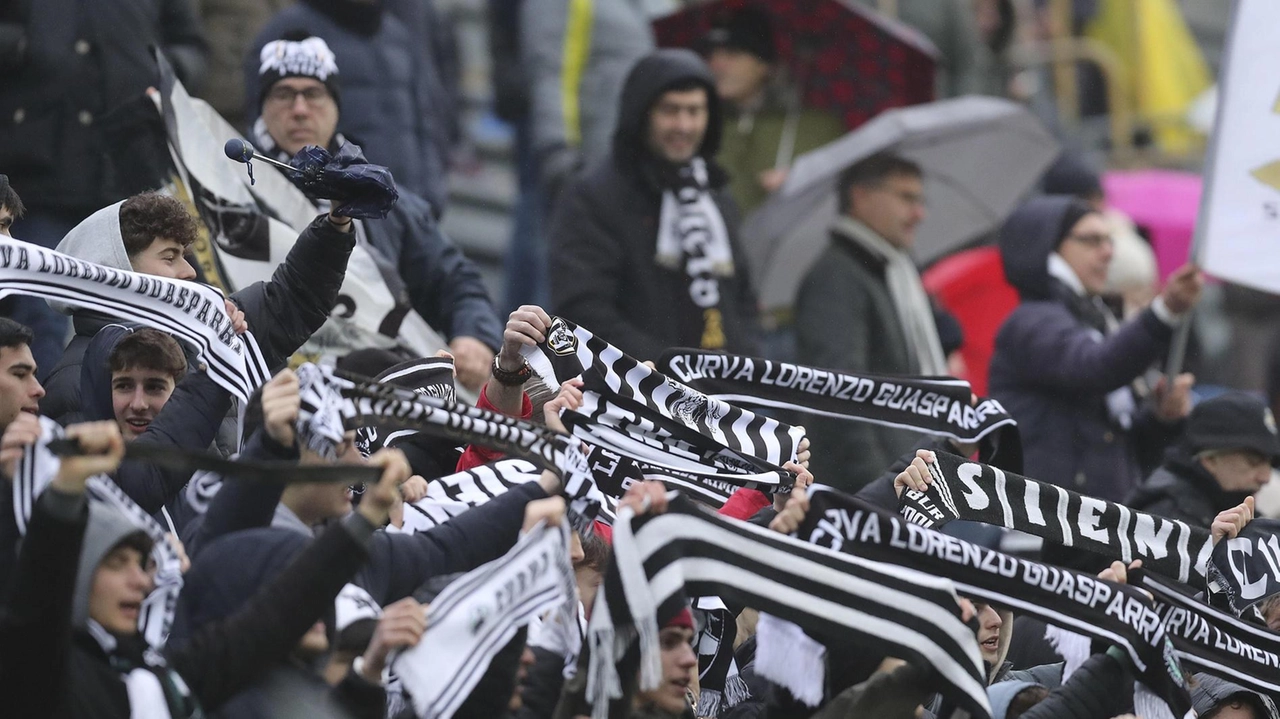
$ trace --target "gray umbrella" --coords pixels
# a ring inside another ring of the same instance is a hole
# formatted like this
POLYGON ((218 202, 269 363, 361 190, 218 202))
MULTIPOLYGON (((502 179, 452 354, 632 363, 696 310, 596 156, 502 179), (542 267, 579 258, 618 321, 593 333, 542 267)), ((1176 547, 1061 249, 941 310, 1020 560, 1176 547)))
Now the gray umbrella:
POLYGON ((801 280, 829 242, 828 227, 836 214, 836 181, 842 170, 878 152, 891 151, 916 162, 924 169, 928 214, 917 230, 914 252, 917 262, 926 263, 999 226, 1057 156, 1061 148, 1037 119, 1020 104, 999 98, 970 96, 886 111, 848 135, 797 158, 783 187, 743 223, 743 243, 762 304, 768 311, 791 307, 801 280))

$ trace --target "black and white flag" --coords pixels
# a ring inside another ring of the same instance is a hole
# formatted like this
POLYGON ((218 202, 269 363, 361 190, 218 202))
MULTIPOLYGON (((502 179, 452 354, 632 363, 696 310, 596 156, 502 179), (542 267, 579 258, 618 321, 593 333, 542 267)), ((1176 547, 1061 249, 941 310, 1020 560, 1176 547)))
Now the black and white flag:
POLYGON ((1224 594, 1229 607, 1239 616, 1269 596, 1280 593, 1280 520, 1256 518, 1245 525, 1236 538, 1221 540, 1213 550, 1208 571, 1210 583, 1224 594))
MULTIPOLYGON (((166 538, 164 528, 127 496, 123 490, 108 477, 100 475, 89 478, 86 487, 86 495, 92 501, 102 502, 125 515, 140 529, 146 532, 152 541, 151 557, 155 563, 154 583, 152 591, 143 602, 139 618, 139 630, 151 647, 162 647, 167 638, 182 585, 181 560, 166 538)), ((25 535, 36 500, 55 478, 61 465, 61 460, 48 446, 64 437, 63 428, 50 418, 40 417, 41 435, 37 442, 25 449, 16 469, 12 487, 15 522, 20 533, 25 535)))
MULTIPOLYGON (((995 399, 984 399, 972 406, 970 383, 959 379, 858 374, 772 360, 693 349, 668 349, 657 363, 661 370, 709 397, 737 405, 783 409, 846 420, 871 423, 941 436, 965 443, 977 443, 1003 430, 1015 428, 1017 423, 995 399)), ((1000 443, 1017 440, 1015 433, 1000 443)))
POLYGON ((206 362, 209 375, 217 384, 243 401, 271 377, 252 333, 237 335, 225 310, 225 298, 215 290, 197 283, 109 268, 32 244, 0 236, 0 298, 15 294, 35 296, 160 330, 193 347, 206 362))
POLYGON ((975 521, 1022 531, 1065 546, 1083 549, 1128 563, 1141 558, 1146 569, 1185 583, 1203 579, 1212 547, 1208 531, 1182 522, 1152 515, 949 454, 940 452, 930 468, 933 481, 926 494, 908 490, 903 493, 899 511, 911 522, 936 529, 952 519, 975 521))
POLYGON ((951 580, 960 593, 1124 649, 1144 684, 1173 708, 1177 716, 1186 716, 1192 707, 1179 665, 1172 658, 1172 647, 1151 601, 1136 588, 1102 580, 1088 574, 1014 557, 937 532, 826 487, 815 485, 810 492, 810 510, 796 535, 815 544, 868 559, 899 565, 951 580))
POLYGON ((588 629, 590 655, 587 695, 597 719, 606 716, 611 701, 621 699, 623 683, 618 667, 634 640, 640 643, 640 690, 656 688, 662 676, 658 639, 660 618, 673 617, 688 596, 717 596, 789 620, 822 640, 856 645, 934 667, 947 695, 956 699, 972 716, 984 719, 991 714, 975 635, 961 620, 952 582, 941 578, 820 548, 757 526, 725 518, 674 492, 667 513, 635 517, 629 506, 621 508, 613 529, 613 555, 602 590, 598 593, 588 629))
POLYGON ((1151 575, 1144 575, 1140 585, 1154 595, 1156 609, 1173 644, 1176 656, 1189 668, 1206 672, 1233 681, 1253 690, 1274 695, 1280 694, 1280 634, 1245 622, 1196 600, 1166 582, 1151 575))
POLYGON ((577 608, 575 579, 569 556, 568 525, 553 527, 541 524, 522 537, 505 556, 478 567, 451 583, 431 602, 427 612, 427 629, 418 644, 399 653, 393 663, 393 671, 401 678, 420 719, 442 719, 452 716, 479 682, 494 655, 512 640, 518 630, 549 610, 558 610, 557 620, 576 626, 577 608))
POLYGON ((789 486, 794 478, 779 466, 796 458, 803 430, 711 398, 644 365, 586 329, 555 316, 544 343, 523 350, 527 361, 548 387, 556 391, 565 380, 582 377, 584 401, 577 411, 563 413, 564 424, 585 440, 660 467, 671 467, 699 475, 750 474, 754 484, 789 486))

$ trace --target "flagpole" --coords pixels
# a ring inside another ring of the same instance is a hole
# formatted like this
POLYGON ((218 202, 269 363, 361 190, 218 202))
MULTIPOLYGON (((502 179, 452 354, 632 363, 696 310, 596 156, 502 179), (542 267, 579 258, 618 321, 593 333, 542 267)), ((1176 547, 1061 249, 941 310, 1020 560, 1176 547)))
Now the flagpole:
MULTIPOLYGON (((1217 102, 1214 114, 1214 122, 1206 150, 1206 159, 1202 173, 1202 190, 1188 258, 1189 263, 1197 264, 1202 250, 1208 225, 1208 211, 1213 189, 1218 142, 1223 128, 1223 116, 1227 105, 1229 70, 1234 42, 1239 31, 1240 7, 1250 0, 1238 0, 1232 7, 1232 19, 1220 66, 1217 87, 1217 102)), ((1166 365, 1166 386, 1172 388, 1175 378, 1181 373, 1189 343, 1195 309, 1193 305, 1175 331, 1166 365)))

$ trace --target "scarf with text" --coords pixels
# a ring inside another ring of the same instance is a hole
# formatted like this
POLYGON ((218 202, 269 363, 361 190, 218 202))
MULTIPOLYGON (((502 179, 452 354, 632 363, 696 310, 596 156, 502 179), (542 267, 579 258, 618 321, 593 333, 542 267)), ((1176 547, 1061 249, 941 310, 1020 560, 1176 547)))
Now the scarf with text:
POLYGON ((954 588, 948 580, 823 549, 761 527, 725 518, 675 493, 665 514, 635 516, 630 507, 620 508, 613 530, 613 555, 601 590, 597 595, 588 630, 589 656, 587 695, 597 719, 607 716, 610 702, 622 698, 622 682, 618 665, 636 639, 639 643, 639 689, 657 688, 662 675, 658 638, 660 623, 684 605, 684 595, 716 596, 775 615, 826 639, 863 646, 936 668, 944 693, 957 699, 972 716, 984 719, 991 715, 975 635, 960 619, 954 588))
POLYGON ((523 536, 506 555, 474 569, 447 586, 428 606, 426 631, 417 645, 400 652, 393 661, 393 670, 411 696, 418 718, 434 719, 450 717, 461 706, 487 670, 494 655, 512 640, 518 630, 545 612, 554 609, 560 622, 576 623, 577 608, 575 578, 569 557, 568 525, 552 527, 542 523, 523 536))
MULTIPOLYGON (((151 647, 161 647, 167 638, 182 585, 181 562, 176 552, 166 539, 164 528, 127 496, 123 490, 108 477, 100 475, 89 478, 85 494, 92 500, 103 502, 121 513, 140 529, 146 532, 153 542, 151 556, 155 563, 154 585, 152 591, 143 602, 138 621, 140 632, 151 647)), ((25 535, 36 500, 55 478, 61 466, 61 458, 49 447, 64 437, 64 429, 50 418, 40 417, 41 436, 33 445, 26 447, 15 471, 12 486, 15 521, 20 534, 25 535)))
POLYGON ((847 420, 871 423, 945 437, 967 444, 992 440, 995 448, 1022 458, 1015 421, 996 399, 983 399, 972 407, 970 383, 955 378, 885 376, 853 373, 745 356, 678 348, 665 351, 657 366, 687 385, 717 400, 753 407, 767 407, 847 420))
POLYGON ((389 385, 363 382, 337 376, 328 368, 306 363, 297 369, 300 387, 299 445, 333 458, 336 446, 342 442, 345 430, 373 426, 389 429, 415 429, 430 435, 499 450, 512 457, 527 460, 541 468, 558 473, 564 481, 564 492, 570 503, 575 526, 584 531, 606 501, 592 480, 580 442, 568 436, 530 422, 441 398, 422 395, 389 385))
POLYGON ((1191 707, 1180 666, 1172 658, 1173 648, 1149 599, 1135 588, 1098 579, 1088 574, 1014 557, 937 532, 825 487, 815 487, 810 496, 810 509, 797 535, 817 545, 872 560, 899 565, 951 580, 961 594, 1023 614, 1124 649, 1143 683, 1184 717, 1191 707))
POLYGON ((1161 617, 1179 659, 1189 667, 1223 677, 1257 691, 1274 695, 1280 693, 1280 634, 1240 620, 1194 599, 1168 583, 1151 575, 1144 575, 1140 585, 1154 595, 1156 610, 1161 617))
POLYGON ((687 277, 690 299, 701 315, 696 326, 681 327, 681 336, 699 337, 699 346, 708 349, 721 349, 726 343, 720 306, 722 298, 719 279, 734 275, 733 259, 728 230, 720 211, 710 193, 706 163, 700 156, 675 172, 677 183, 663 192, 656 248, 655 262, 660 266, 684 272, 687 277))
POLYGON ((1086 550, 1127 563, 1142 558, 1145 568, 1183 583, 1202 581, 1212 545, 1208 531, 1179 521, 1162 518, 989 466, 945 453, 937 453, 937 463, 929 465, 933 482, 925 494, 909 490, 902 494, 900 512, 914 523, 937 529, 952 519, 975 521, 1018 530, 1058 544, 1086 550))
POLYGON ((1256 518, 1246 524, 1237 537, 1219 542, 1213 550, 1208 568, 1210 588, 1222 593, 1227 607, 1239 617, 1269 596, 1280 593, 1280 520, 1256 518))
POLYGON ((579 377, 583 379, 583 405, 577 410, 563 413, 562 419, 575 435, 656 467, 735 484, 772 488, 791 485, 795 478, 779 465, 795 459, 803 430, 710 398, 648 367, 585 329, 555 316, 544 343, 523 350, 526 359, 548 387, 556 392, 564 381, 579 377))
POLYGON ((197 283, 120 270, 85 261, 32 244, 0 236, 0 298, 15 294, 35 296, 156 329, 171 335, 196 349, 207 365, 208 374, 217 384, 243 401, 271 377, 252 333, 236 335, 226 314, 224 298, 216 290, 197 283))
POLYGON ((698 717, 718 717, 722 711, 732 707, 751 697, 748 685, 742 677, 734 655, 734 645, 737 635, 736 617, 719 597, 700 597, 693 602, 692 610, 698 632, 692 643, 698 657, 699 669, 699 694, 696 708, 698 717))

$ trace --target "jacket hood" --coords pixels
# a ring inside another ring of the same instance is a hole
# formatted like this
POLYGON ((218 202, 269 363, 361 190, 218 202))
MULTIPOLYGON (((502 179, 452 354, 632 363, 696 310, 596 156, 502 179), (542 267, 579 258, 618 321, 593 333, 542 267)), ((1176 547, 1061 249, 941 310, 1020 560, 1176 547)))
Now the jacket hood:
POLYGON ((648 155, 645 143, 649 111, 661 95, 669 88, 679 83, 692 80, 702 85, 707 91, 709 115, 706 132, 697 154, 709 161, 717 155, 721 137, 722 113, 714 79, 704 61, 695 53, 686 49, 669 48, 656 51, 638 61, 627 75, 621 95, 617 124, 613 140, 614 161, 622 171, 627 171, 648 155))
POLYGON ((179 597, 172 631, 173 639, 180 642, 190 638, 200 627, 232 615, 288 565, 312 541, 310 537, 295 531, 271 527, 239 531, 215 540, 202 549, 196 561, 184 577, 183 589, 179 597))
POLYGON ((95 500, 89 500, 89 516, 77 568, 76 586, 73 597, 72 620, 74 627, 84 628, 89 618, 89 601, 95 573, 103 558, 124 541, 136 541, 136 547, 145 554, 149 553, 152 541, 149 535, 119 510, 109 504, 95 500))
POLYGON ((132 271, 132 267, 123 242, 119 219, 119 213, 122 201, 96 211, 73 228, 57 245, 56 250, 76 258, 116 269, 132 271))
POLYGON ((1009 708, 1014 698, 1025 689, 1037 686, 1042 686, 1030 681, 1018 681, 1014 680, 1001 682, 991 685, 988 689, 988 694, 992 710, 991 715, 992 719, 1006 719, 1009 708))
POLYGON ((1264 719, 1280 719, 1280 714, 1272 700, 1256 692, 1229 681, 1203 673, 1194 674, 1197 684, 1191 691, 1193 707, 1197 714, 1202 716, 1236 695, 1246 695, 1242 699, 1252 705, 1256 715, 1264 719))
POLYGON ((1068 196, 1044 196, 1031 199, 1019 207, 1006 221, 999 234, 999 248, 1006 278, 1024 300, 1049 299, 1051 280, 1047 266, 1049 255, 1054 252, 1059 241, 1071 228, 1063 227, 1069 215, 1082 216, 1088 212, 1088 207, 1079 200, 1068 196))
POLYGON ((111 384, 110 357, 117 344, 132 331, 127 326, 112 324, 104 327, 96 333, 85 350, 80 368, 80 421, 113 421, 115 416, 112 398, 111 384))
MULTIPOLYGON (((123 240, 119 219, 120 208, 124 200, 98 210, 75 226, 59 243, 55 249, 59 252, 79 259, 120 270, 133 271, 123 240)), ((65 314, 71 314, 77 309, 63 303, 50 300, 49 304, 54 309, 65 314)))

